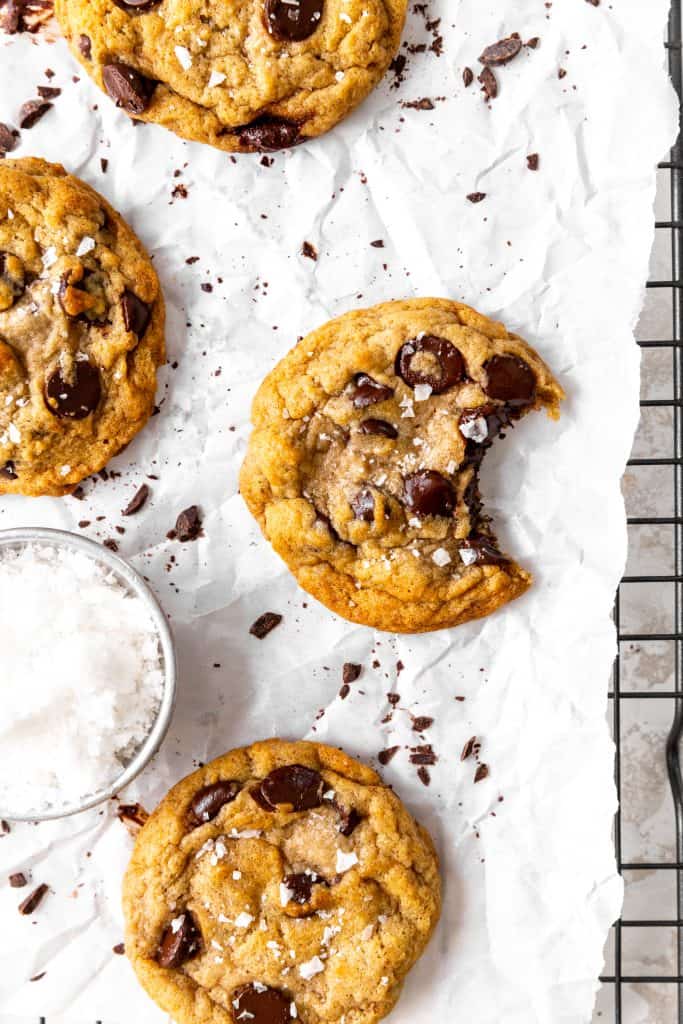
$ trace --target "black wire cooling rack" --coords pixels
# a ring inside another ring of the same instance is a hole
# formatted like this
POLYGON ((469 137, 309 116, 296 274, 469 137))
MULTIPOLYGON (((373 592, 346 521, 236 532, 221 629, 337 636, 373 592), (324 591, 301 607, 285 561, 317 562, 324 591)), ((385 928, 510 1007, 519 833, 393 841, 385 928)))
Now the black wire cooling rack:
MULTIPOLYGON (((620 651, 615 662, 610 707, 616 751, 615 779, 621 805, 615 820, 615 844, 618 867, 626 886, 625 915, 615 924, 607 961, 608 974, 602 976, 603 990, 595 1020, 626 1024, 661 1021, 670 1024, 683 1024, 683 787, 679 750, 683 734, 683 410, 682 348, 683 344, 683 137, 680 133, 669 159, 659 165, 660 173, 669 177, 670 218, 656 223, 659 244, 662 232, 668 233, 671 249, 671 274, 664 279, 648 281, 648 287, 671 297, 671 332, 661 339, 639 341, 645 359, 647 350, 659 350, 663 359, 670 358, 672 393, 666 397, 641 399, 641 410, 667 409, 673 434, 671 453, 663 457, 660 452, 629 460, 629 472, 656 470, 660 481, 671 501, 666 515, 628 516, 629 535, 640 528, 663 529, 671 539, 670 566, 666 575, 624 575, 614 606, 620 651), (628 701, 664 700, 673 710, 664 750, 673 817, 671 852, 654 860, 631 856, 624 843, 623 801, 625 775, 630 772, 624 720, 628 701), (671 599, 672 630, 661 632, 627 632, 624 626, 624 604, 630 603, 629 588, 656 587, 665 604, 671 599), (651 645, 670 647, 673 687, 652 686, 641 676, 634 689, 630 684, 630 673, 623 668, 628 651, 653 649, 651 645), (650 878, 661 872, 668 875, 663 888, 671 890, 671 915, 650 919, 629 914, 629 888, 647 873, 650 878), (648 956, 655 930, 666 932, 673 938, 669 973, 631 973, 625 948, 636 929, 642 949, 638 967, 646 968, 657 959, 648 956)), ((679 96, 683 100, 682 20, 681 0, 673 0, 666 41, 671 79, 679 96)))
MULTIPOLYGON (((629 533, 638 528, 669 528, 672 540, 671 571, 665 574, 624 575, 616 598, 614 615, 618 634, 619 652, 614 665, 613 688, 609 695, 614 740, 616 745, 615 778, 621 808, 624 771, 623 715, 624 701, 661 699, 670 702, 673 712, 665 748, 666 766, 674 816, 673 849, 670 859, 645 860, 625 858, 621 809, 616 814, 614 832, 617 864, 628 894, 630 875, 663 872, 674 876, 672 916, 653 919, 625 915, 615 924, 607 959, 609 972, 600 978, 603 987, 593 1022, 627 1024, 683 1024, 683 781, 679 751, 683 736, 683 204, 683 134, 682 130, 668 160, 659 164, 660 173, 668 174, 671 200, 670 218, 656 223, 657 232, 668 232, 671 249, 671 276, 664 280, 650 280, 646 287, 671 293, 671 330, 669 338, 639 341, 642 350, 660 350, 669 354, 673 388, 669 398, 642 398, 641 409, 669 409, 673 433, 672 454, 632 458, 628 464, 630 468, 656 467, 671 476, 663 487, 672 497, 670 513, 628 517, 629 533), (628 587, 645 585, 671 589, 673 602, 673 629, 666 632, 627 632, 622 629, 622 607, 628 587), (623 650, 664 643, 672 648, 674 688, 630 688, 624 684, 623 650), (667 929, 675 935, 674 973, 630 973, 624 957, 625 933, 632 929, 641 930, 646 948, 648 930, 667 929), (645 993, 649 987, 653 990, 653 1000, 645 999, 634 1013, 630 992, 645 993), (661 1004, 657 1003, 656 992, 667 990, 661 1004)), ((672 82, 683 103, 683 45, 682 0, 672 0, 666 45, 672 82)), ((49 1024, 43 1016, 38 1024, 49 1024)))

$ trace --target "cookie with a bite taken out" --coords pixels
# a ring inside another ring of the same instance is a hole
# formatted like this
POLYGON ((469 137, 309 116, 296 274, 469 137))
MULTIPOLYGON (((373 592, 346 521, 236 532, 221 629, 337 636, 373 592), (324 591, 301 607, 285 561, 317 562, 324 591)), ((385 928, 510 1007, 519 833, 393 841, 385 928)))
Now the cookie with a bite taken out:
POLYGON ((418 632, 453 626, 488 614, 525 592, 532 576, 501 550, 481 501, 478 484, 481 462, 492 441, 530 411, 542 409, 557 418, 563 391, 544 362, 522 339, 465 305, 437 298, 394 302, 347 314, 308 335, 266 376, 253 403, 254 429, 241 474, 241 494, 270 542, 306 590, 332 610, 350 620, 387 631, 418 632))

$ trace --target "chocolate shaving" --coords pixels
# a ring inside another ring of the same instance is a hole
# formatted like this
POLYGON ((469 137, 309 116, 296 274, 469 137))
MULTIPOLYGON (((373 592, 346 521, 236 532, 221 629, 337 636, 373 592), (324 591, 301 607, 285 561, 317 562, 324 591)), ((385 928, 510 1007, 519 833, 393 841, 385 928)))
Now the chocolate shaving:
POLYGON ((467 760, 472 754, 474 750, 477 740, 476 736, 472 736, 465 744, 461 753, 460 760, 463 761, 467 760))
POLYGON ((474 783, 477 783, 485 779, 489 776, 489 769, 487 764, 481 762, 477 768, 474 777, 474 783))
POLYGON ((122 510, 121 514, 124 516, 130 516, 135 514, 141 510, 147 501, 150 491, 150 489, 147 484, 142 484, 127 506, 122 510))
POLYGON ((262 639, 266 636, 281 623, 283 616, 280 614, 272 612, 265 612, 250 626, 249 633, 259 639, 262 639))
POLYGON ((379 762, 383 765, 389 764, 400 748, 399 746, 392 746, 394 747, 387 748, 379 752, 377 756, 379 762))
POLYGON ((25 916, 32 914, 36 910, 48 891, 48 886, 42 882, 37 888, 32 891, 18 907, 19 913, 25 916))

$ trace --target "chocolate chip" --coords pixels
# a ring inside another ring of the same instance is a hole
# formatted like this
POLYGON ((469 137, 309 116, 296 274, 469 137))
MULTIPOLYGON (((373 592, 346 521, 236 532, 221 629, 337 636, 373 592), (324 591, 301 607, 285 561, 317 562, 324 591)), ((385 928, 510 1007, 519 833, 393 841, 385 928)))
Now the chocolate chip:
POLYGON ((300 905, 305 905, 309 903, 311 899, 313 884, 322 884, 327 885, 326 879, 314 872, 307 873, 303 872, 286 875, 284 879, 284 884, 291 893, 291 899, 296 903, 300 905))
POLYGON ((483 763, 479 764, 475 772, 474 778, 474 782, 477 783, 485 779, 489 776, 489 769, 487 764, 483 763))
POLYGON ((241 986, 233 991, 230 1001, 233 1020, 242 1024, 247 1021, 251 1024, 291 1024, 292 1017, 291 1008, 294 1004, 289 996, 278 990, 256 983, 249 983, 241 986))
POLYGON ((197 505, 192 505, 180 513, 177 518, 175 526, 175 535, 178 540, 182 542, 189 542, 195 540, 202 533, 202 520, 200 511, 197 505))
POLYGON ((167 926, 163 933, 156 956, 157 963, 163 968, 176 969, 199 953, 201 945, 201 938, 199 930, 191 913, 186 910, 167 926))
POLYGON ((379 752, 377 756, 381 765, 387 765, 394 757, 400 748, 399 746, 392 746, 394 747, 387 748, 379 752))
POLYGON ((143 508, 148 498, 150 491, 148 484, 143 484, 138 490, 126 507, 122 510, 121 514, 124 516, 130 516, 135 514, 143 508))
POLYGON ((486 377, 483 389, 488 396, 494 399, 506 402, 511 405, 521 405, 528 404, 534 401, 536 392, 536 378, 530 367, 521 359, 513 355, 495 355, 484 366, 486 377))
POLYGON ((52 108, 53 104, 40 100, 31 100, 24 103, 20 108, 18 121, 20 128, 27 130, 32 128, 48 111, 52 108))
POLYGON ((280 805, 290 805, 294 811, 308 810, 320 806, 325 788, 324 780, 317 771, 301 765, 295 764, 274 769, 259 785, 258 791, 264 806, 273 811, 280 805))
POLYGON ((360 664, 348 663, 344 663, 342 670, 342 678, 344 684, 350 684, 356 681, 360 676, 362 671, 362 667, 360 664))
POLYGON ((373 492, 368 488, 362 488, 355 496, 350 503, 355 518, 365 522, 374 522, 374 517, 375 502, 373 492))
POLYGON ((353 833, 362 820, 361 816, 354 808, 346 809, 336 804, 340 818, 338 830, 341 835, 348 837, 353 833))
POLYGON ((78 41, 78 48, 82 56, 87 59, 90 60, 92 56, 92 46, 91 39, 85 34, 80 34, 78 41))
POLYGON ((14 461, 8 460, 0 470, 0 477, 5 479, 14 480, 18 479, 18 474, 17 474, 14 461))
POLYGON ((474 564, 483 565, 487 564, 504 565, 509 564, 509 559, 500 552, 491 539, 482 534, 473 534, 468 538, 460 542, 459 550, 470 552, 470 557, 462 559, 468 565, 474 564))
POLYGON ((0 123, 0 152, 3 153, 11 152, 16 146, 18 142, 18 133, 14 131, 5 123, 0 123))
POLYGON ((250 626, 249 633, 259 639, 263 639, 265 637, 282 622, 283 615, 271 612, 265 612, 250 626))
POLYGON ((361 422, 359 428, 360 432, 367 435, 376 435, 394 439, 398 437, 398 431, 396 427, 384 420, 370 418, 361 422))
POLYGON ((465 88, 468 88, 472 83, 474 79, 474 74, 471 68, 465 67, 463 71, 463 81, 465 88))
POLYGON ((498 95, 498 85, 496 77, 490 67, 485 67, 477 78, 482 87, 486 100, 490 100, 495 99, 498 95))
POLYGON ((33 890, 20 904, 18 908, 20 914, 27 916, 31 914, 36 910, 48 891, 48 886, 43 883, 33 890))
POLYGON ((412 729, 417 732, 422 732, 430 728, 434 722, 434 718, 427 716, 418 716, 413 720, 412 729))
POLYGON ((17 872, 9 875, 9 883, 12 888, 21 888, 27 886, 27 879, 23 872, 17 872))
POLYGON ((75 360, 72 372, 72 380, 65 380, 60 369, 55 370, 45 383, 44 396, 46 405, 50 412, 57 417, 78 420, 85 418, 95 411, 101 399, 101 385, 99 370, 87 360, 75 360))
POLYGON ((461 381, 465 375, 465 365, 463 357, 459 350, 446 339, 431 335, 427 335, 405 343, 398 352, 395 363, 396 373, 411 387, 418 385, 429 385, 435 394, 439 394, 461 381))
POLYGON ((206 823, 214 819, 225 804, 233 801, 241 790, 240 784, 232 780, 221 780, 204 787, 196 792, 189 805, 188 816, 188 822, 193 828, 206 823))
POLYGON ((265 21, 269 32, 274 38, 285 41, 301 41, 314 34, 320 23, 325 0, 301 0, 294 4, 289 0, 266 0, 265 7, 265 21))
POLYGON ((131 114, 138 115, 142 114, 148 107, 157 83, 144 76, 134 68, 119 61, 104 65, 102 73, 104 85, 108 94, 115 101, 116 106, 131 114))
POLYGON ((431 470, 423 470, 409 476, 404 480, 404 488, 405 500, 408 507, 419 516, 450 516, 455 506, 455 495, 450 483, 438 472, 431 470))
POLYGON ((291 147, 303 141, 300 135, 300 124, 287 119, 265 115, 247 124, 232 130, 238 137, 243 149, 247 151, 275 151, 291 147))
POLYGON ((517 35, 502 39, 486 48, 479 58, 479 62, 485 65, 497 66, 506 64, 519 54, 523 44, 517 35))
POLYGON ((385 401, 393 396, 394 391, 391 387, 381 384, 366 373, 361 372, 355 375, 350 388, 349 395, 355 408, 362 408, 385 401))
POLYGON ((126 288, 121 299, 121 307, 126 330, 135 334, 140 340, 144 335, 150 322, 151 314, 150 307, 140 299, 131 291, 126 288))
POLYGON ((461 753, 460 760, 463 761, 467 760, 472 754, 477 743, 477 739, 476 736, 472 736, 465 744, 461 753))

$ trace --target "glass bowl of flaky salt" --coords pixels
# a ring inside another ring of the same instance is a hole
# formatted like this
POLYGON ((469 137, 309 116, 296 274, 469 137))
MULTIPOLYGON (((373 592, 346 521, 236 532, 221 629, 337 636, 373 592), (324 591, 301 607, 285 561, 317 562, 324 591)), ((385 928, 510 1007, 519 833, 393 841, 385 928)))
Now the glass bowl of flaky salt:
POLYGON ((176 664, 172 636, 164 613, 142 578, 126 561, 92 541, 64 531, 28 528, 0 532, 0 820, 44 820, 73 814, 99 804, 123 789, 147 764, 159 748, 169 726, 175 698, 176 664))

